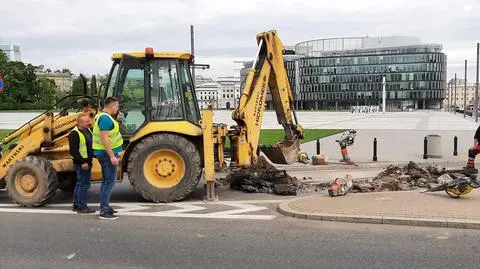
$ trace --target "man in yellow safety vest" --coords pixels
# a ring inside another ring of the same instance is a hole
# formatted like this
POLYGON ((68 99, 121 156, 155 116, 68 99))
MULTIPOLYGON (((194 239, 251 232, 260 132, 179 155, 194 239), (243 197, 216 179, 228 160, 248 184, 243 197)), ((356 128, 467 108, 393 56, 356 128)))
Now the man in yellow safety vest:
POLYGON ((123 140, 120 131, 118 122, 112 117, 117 115, 119 107, 119 99, 112 97, 107 97, 104 102, 104 106, 103 111, 96 116, 93 131, 93 147, 94 155, 98 160, 101 165, 103 178, 102 180, 100 192, 100 219, 117 219, 116 211, 110 207, 109 203, 113 189, 116 180, 117 168, 119 164, 118 154, 122 151, 123 140))
POLYGON ((69 144, 69 149, 75 165, 76 173, 76 183, 73 198, 73 210, 80 214, 92 214, 96 211, 87 206, 87 195, 90 185, 92 162, 93 155, 92 142, 91 120, 88 114, 81 114, 77 119, 77 125, 68 136, 69 144))

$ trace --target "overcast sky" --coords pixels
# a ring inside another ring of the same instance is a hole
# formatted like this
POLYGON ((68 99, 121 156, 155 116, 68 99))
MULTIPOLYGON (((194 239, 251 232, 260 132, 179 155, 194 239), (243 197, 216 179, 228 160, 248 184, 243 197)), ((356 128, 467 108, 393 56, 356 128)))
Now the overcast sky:
POLYGON ((0 6, 0 43, 13 43, 21 46, 23 61, 53 69, 69 68, 76 73, 108 73, 111 53, 136 50, 143 51, 145 46, 151 46, 156 50, 190 51, 190 24, 195 25, 196 47, 196 62, 211 64, 211 70, 202 72, 205 76, 237 75, 241 66, 232 61, 252 59, 255 55, 256 49, 255 34, 270 29, 276 29, 285 45, 293 45, 307 39, 352 36, 382 36, 401 35, 418 36, 426 43, 441 43, 448 58, 448 73, 450 78, 455 71, 463 78, 464 59, 469 60, 469 79, 475 79, 476 43, 480 41, 480 0, 408 0, 396 1, 374 0, 302 0, 224 1, 202 0, 50 0, 18 0, 12 1, 2 0, 0 6))

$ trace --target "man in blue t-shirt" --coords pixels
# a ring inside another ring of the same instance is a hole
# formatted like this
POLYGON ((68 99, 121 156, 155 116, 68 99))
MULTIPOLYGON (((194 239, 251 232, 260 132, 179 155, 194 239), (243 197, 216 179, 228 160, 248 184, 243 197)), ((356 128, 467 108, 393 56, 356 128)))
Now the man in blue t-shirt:
MULTIPOLYGON (((112 131, 114 128, 114 123, 108 115, 104 114, 105 115, 101 115, 98 119, 98 123, 100 131, 112 131)), ((94 154, 95 156, 108 155, 107 151, 102 149, 97 149, 99 150, 94 150, 94 154)), ((118 155, 122 150, 122 146, 118 146, 120 147, 112 148, 113 154, 118 155)))
POLYGON ((122 151, 123 140, 120 133, 119 124, 112 116, 118 114, 119 104, 119 100, 113 97, 109 97, 105 99, 103 111, 96 117, 96 119, 93 130, 93 147, 92 145, 94 155, 98 160, 101 166, 103 178, 100 190, 100 219, 116 219, 119 217, 114 214, 118 213, 110 207, 109 203, 116 179, 119 153, 122 151))

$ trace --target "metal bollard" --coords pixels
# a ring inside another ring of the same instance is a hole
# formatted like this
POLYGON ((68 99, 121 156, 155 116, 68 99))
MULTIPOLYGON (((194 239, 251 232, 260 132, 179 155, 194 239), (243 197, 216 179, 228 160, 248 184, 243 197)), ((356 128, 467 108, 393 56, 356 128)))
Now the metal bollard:
POLYGON ((423 159, 427 159, 428 158, 427 155, 427 137, 425 137, 424 140, 424 150, 423 159))
POLYGON ((378 139, 374 138, 373 145, 373 161, 376 162, 377 160, 377 140, 378 139))
POLYGON ((458 138, 456 135, 454 138, 454 150, 453 155, 456 156, 458 155, 457 147, 458 145, 458 138))
POLYGON ((320 139, 317 139, 316 144, 316 152, 318 156, 320 153, 320 139))

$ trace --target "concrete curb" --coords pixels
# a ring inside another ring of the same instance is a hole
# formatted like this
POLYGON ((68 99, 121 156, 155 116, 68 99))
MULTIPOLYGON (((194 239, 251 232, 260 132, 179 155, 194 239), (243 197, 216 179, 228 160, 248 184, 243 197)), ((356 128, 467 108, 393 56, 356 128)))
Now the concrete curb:
POLYGON ((381 224, 417 226, 434 227, 453 228, 468 229, 480 229, 480 220, 447 218, 420 218, 408 217, 386 216, 360 215, 353 215, 329 213, 320 213, 299 211, 290 207, 289 204, 295 200, 306 199, 303 197, 280 203, 277 209, 278 212, 286 216, 302 219, 313 220, 358 223, 381 224))

